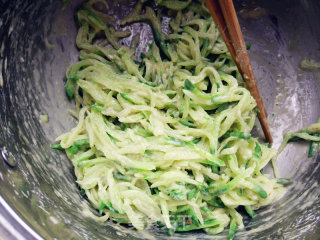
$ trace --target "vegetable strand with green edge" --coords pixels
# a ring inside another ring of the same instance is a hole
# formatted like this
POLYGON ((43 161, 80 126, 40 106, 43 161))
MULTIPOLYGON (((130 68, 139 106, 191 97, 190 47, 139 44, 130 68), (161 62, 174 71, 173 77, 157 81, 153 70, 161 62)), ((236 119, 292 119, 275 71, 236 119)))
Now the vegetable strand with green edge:
POLYGON ((251 206, 246 205, 245 208, 246 211, 250 217, 254 217, 256 214, 254 210, 253 210, 251 206))
POLYGON ((228 240, 232 240, 233 239, 236 232, 237 228, 236 220, 234 219, 232 219, 230 225, 228 237, 228 240))

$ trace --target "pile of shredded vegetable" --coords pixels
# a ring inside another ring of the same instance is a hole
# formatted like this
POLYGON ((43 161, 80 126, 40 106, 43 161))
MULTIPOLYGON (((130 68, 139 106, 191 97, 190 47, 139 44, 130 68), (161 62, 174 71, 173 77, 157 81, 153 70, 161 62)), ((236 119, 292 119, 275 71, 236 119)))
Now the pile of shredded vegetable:
POLYGON ((137 37, 133 37, 132 47, 120 47, 117 41, 131 33, 117 31, 111 24, 114 18, 106 14, 107 4, 101 0, 91 0, 83 5, 77 13, 79 28, 76 43, 80 51, 80 60, 67 69, 66 94, 71 99, 75 98, 76 110, 72 113, 78 120, 77 126, 70 131, 58 137, 56 148, 64 149, 74 166, 77 182, 93 206, 99 210, 101 222, 110 219, 120 223, 131 224, 139 231, 155 223, 172 233, 201 229, 211 234, 219 233, 229 226, 229 239, 233 238, 236 230, 244 227, 240 211, 245 210, 251 218, 256 214, 254 210, 272 203, 282 197, 285 192, 282 182, 263 173, 263 169, 278 151, 260 143, 250 134, 256 119, 256 102, 245 87, 241 77, 204 3, 199 1, 138 1, 131 14, 121 21, 122 26, 141 21, 151 24, 154 36, 154 43, 150 44, 147 52, 135 57, 137 37), (161 30, 163 13, 170 17, 170 33, 166 36, 161 30))

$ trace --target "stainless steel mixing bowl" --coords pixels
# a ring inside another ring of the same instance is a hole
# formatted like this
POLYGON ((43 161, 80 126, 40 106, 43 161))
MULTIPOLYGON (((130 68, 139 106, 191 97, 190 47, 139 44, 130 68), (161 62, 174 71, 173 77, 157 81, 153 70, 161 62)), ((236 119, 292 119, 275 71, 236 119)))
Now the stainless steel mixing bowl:
MULTIPOLYGON (((153 228, 146 232, 139 232, 110 222, 98 224, 88 213, 83 215, 83 209, 90 204, 81 196, 75 181, 72 166, 64 154, 51 149, 48 145, 60 134, 74 126, 75 122, 66 110, 73 107, 73 103, 68 101, 64 92, 64 74, 67 66, 77 60, 78 53, 75 44, 76 26, 74 20, 74 12, 81 1, 72 1, 64 11, 59 0, 0 0, 0 165, 0 239, 106 239, 167 238, 167 234, 159 229, 153 228), (45 123, 40 120, 40 114, 48 114, 49 122, 45 123)), ((278 146, 285 132, 298 129, 317 120, 320 109, 319 93, 320 71, 308 72, 302 71, 298 66, 303 57, 320 61, 320 5, 318 0, 289 0, 269 1, 235 1, 246 40, 252 44, 249 54, 252 60, 254 71, 269 114, 269 121, 275 141, 274 147, 278 146)), ((253 220, 246 219, 245 229, 237 232, 236 239, 320 239, 319 156, 307 158, 308 143, 297 142, 289 145, 279 158, 277 163, 281 177, 291 177, 293 181, 283 199, 272 205, 259 210, 257 216, 253 220)), ((140 32, 142 41, 137 50, 143 50, 152 37, 150 28, 145 24, 136 23, 127 28, 136 33, 140 32)), ((110 1, 110 13, 116 15, 120 18, 127 14, 134 4, 130 1, 110 1)), ((177 234, 171 239, 208 239, 213 237, 200 232, 177 234)), ((225 239, 226 232, 214 238, 225 239)), ((122 42, 128 45, 131 36, 122 42)), ((257 130, 257 136, 261 136, 261 131, 257 130)))

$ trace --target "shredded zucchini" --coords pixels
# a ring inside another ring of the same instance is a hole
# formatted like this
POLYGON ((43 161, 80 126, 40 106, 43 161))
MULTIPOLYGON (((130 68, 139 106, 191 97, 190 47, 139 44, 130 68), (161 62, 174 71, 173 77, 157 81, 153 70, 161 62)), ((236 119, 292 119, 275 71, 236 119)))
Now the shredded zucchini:
MULTIPOLYGON (((113 18, 93 7, 97 0, 90 0, 77 13, 79 28, 76 42, 80 52, 80 60, 68 68, 66 90, 68 98, 75 98, 78 125, 56 139, 59 144, 52 147, 59 149, 63 148, 74 165, 77 182, 89 200, 102 216, 123 223, 131 223, 137 230, 141 230, 153 223, 158 223, 168 229, 170 234, 198 229, 203 229, 210 234, 218 234, 230 225, 229 239, 233 239, 236 229, 243 228, 242 217, 238 211, 238 207, 243 206, 251 217, 256 214, 254 210, 278 200, 285 192, 283 185, 261 171, 277 153, 276 150, 261 144, 250 134, 256 118, 256 103, 249 91, 245 88, 241 77, 215 25, 202 2, 158 0, 158 12, 167 7, 172 16, 170 24, 172 32, 165 36, 161 31, 161 23, 156 12, 139 0, 133 13, 123 20, 121 24, 128 24, 139 21, 147 21, 153 29, 155 43, 149 45, 149 51, 141 55, 141 59, 136 59, 134 50, 127 47, 120 47, 116 40, 128 34, 116 31, 104 22, 113 18), (105 37, 105 42, 95 42, 95 38, 105 37)), ((319 137, 307 138, 316 141, 319 137)), ((301 133, 294 136, 303 137, 301 133)))

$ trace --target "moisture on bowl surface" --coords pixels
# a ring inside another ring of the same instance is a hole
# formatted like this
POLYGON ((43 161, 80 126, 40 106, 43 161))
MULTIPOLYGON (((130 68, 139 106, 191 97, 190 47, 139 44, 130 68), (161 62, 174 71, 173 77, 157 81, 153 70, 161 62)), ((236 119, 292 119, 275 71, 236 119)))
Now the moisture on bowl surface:
MULTIPOLYGON (((64 91, 64 76, 66 67, 78 60, 78 51, 75 46, 75 40, 77 28, 73 16, 82 2, 78 1, 71 2, 62 12, 62 6, 54 2, 3 2, 1 7, 0 36, 1 81, 0 93, 1 129, 0 138, 1 158, 5 160, 1 164, 0 184, 2 225, 12 225, 18 230, 16 233, 31 239, 39 235, 45 238, 72 239, 97 239, 158 238, 167 238, 167 233, 156 227, 142 233, 111 222, 99 223, 93 218, 95 211, 82 196, 76 184, 72 165, 64 155, 50 149, 50 144, 58 135, 71 129, 76 123, 66 110, 73 108, 73 103, 69 102, 64 91), (18 221, 13 211, 23 220, 18 221)), ((314 1, 273 3, 263 2, 253 3, 238 1, 237 9, 248 14, 240 18, 246 40, 251 43, 250 55, 258 83, 265 102, 276 147, 280 145, 284 132, 297 130, 316 121, 319 114, 319 71, 307 72, 299 68, 300 61, 304 59, 319 61, 319 27, 311 23, 319 21, 319 16, 315 10, 320 5, 314 1), (248 12, 259 7, 263 10, 258 18, 251 16, 248 12)), ((279 202, 258 211, 258 215, 252 219, 244 219, 245 229, 238 232, 236 238, 265 239, 267 235, 271 239, 317 239, 319 224, 318 156, 307 158, 308 145, 303 143, 292 143, 279 157, 277 163, 280 177, 292 178, 293 182, 287 189, 287 193, 279 202)), ((137 46, 138 52, 145 51, 152 38, 152 29, 146 23, 135 23, 125 28, 133 33, 120 42, 125 45, 129 44, 133 36, 139 33, 141 41, 137 46)), ((111 3, 109 13, 121 19, 131 11, 134 2, 123 4, 123 0, 111 3)), ((190 233, 176 233, 173 238, 211 238, 201 231, 190 233)), ((9 227, 3 228, 5 236, 13 236, 9 227)), ((225 239, 226 231, 217 238, 225 239)), ((256 136, 263 135, 256 129, 256 136)), ((116 28, 121 23, 117 19, 116 28)), ((264 170, 271 173, 271 169, 264 170)))

